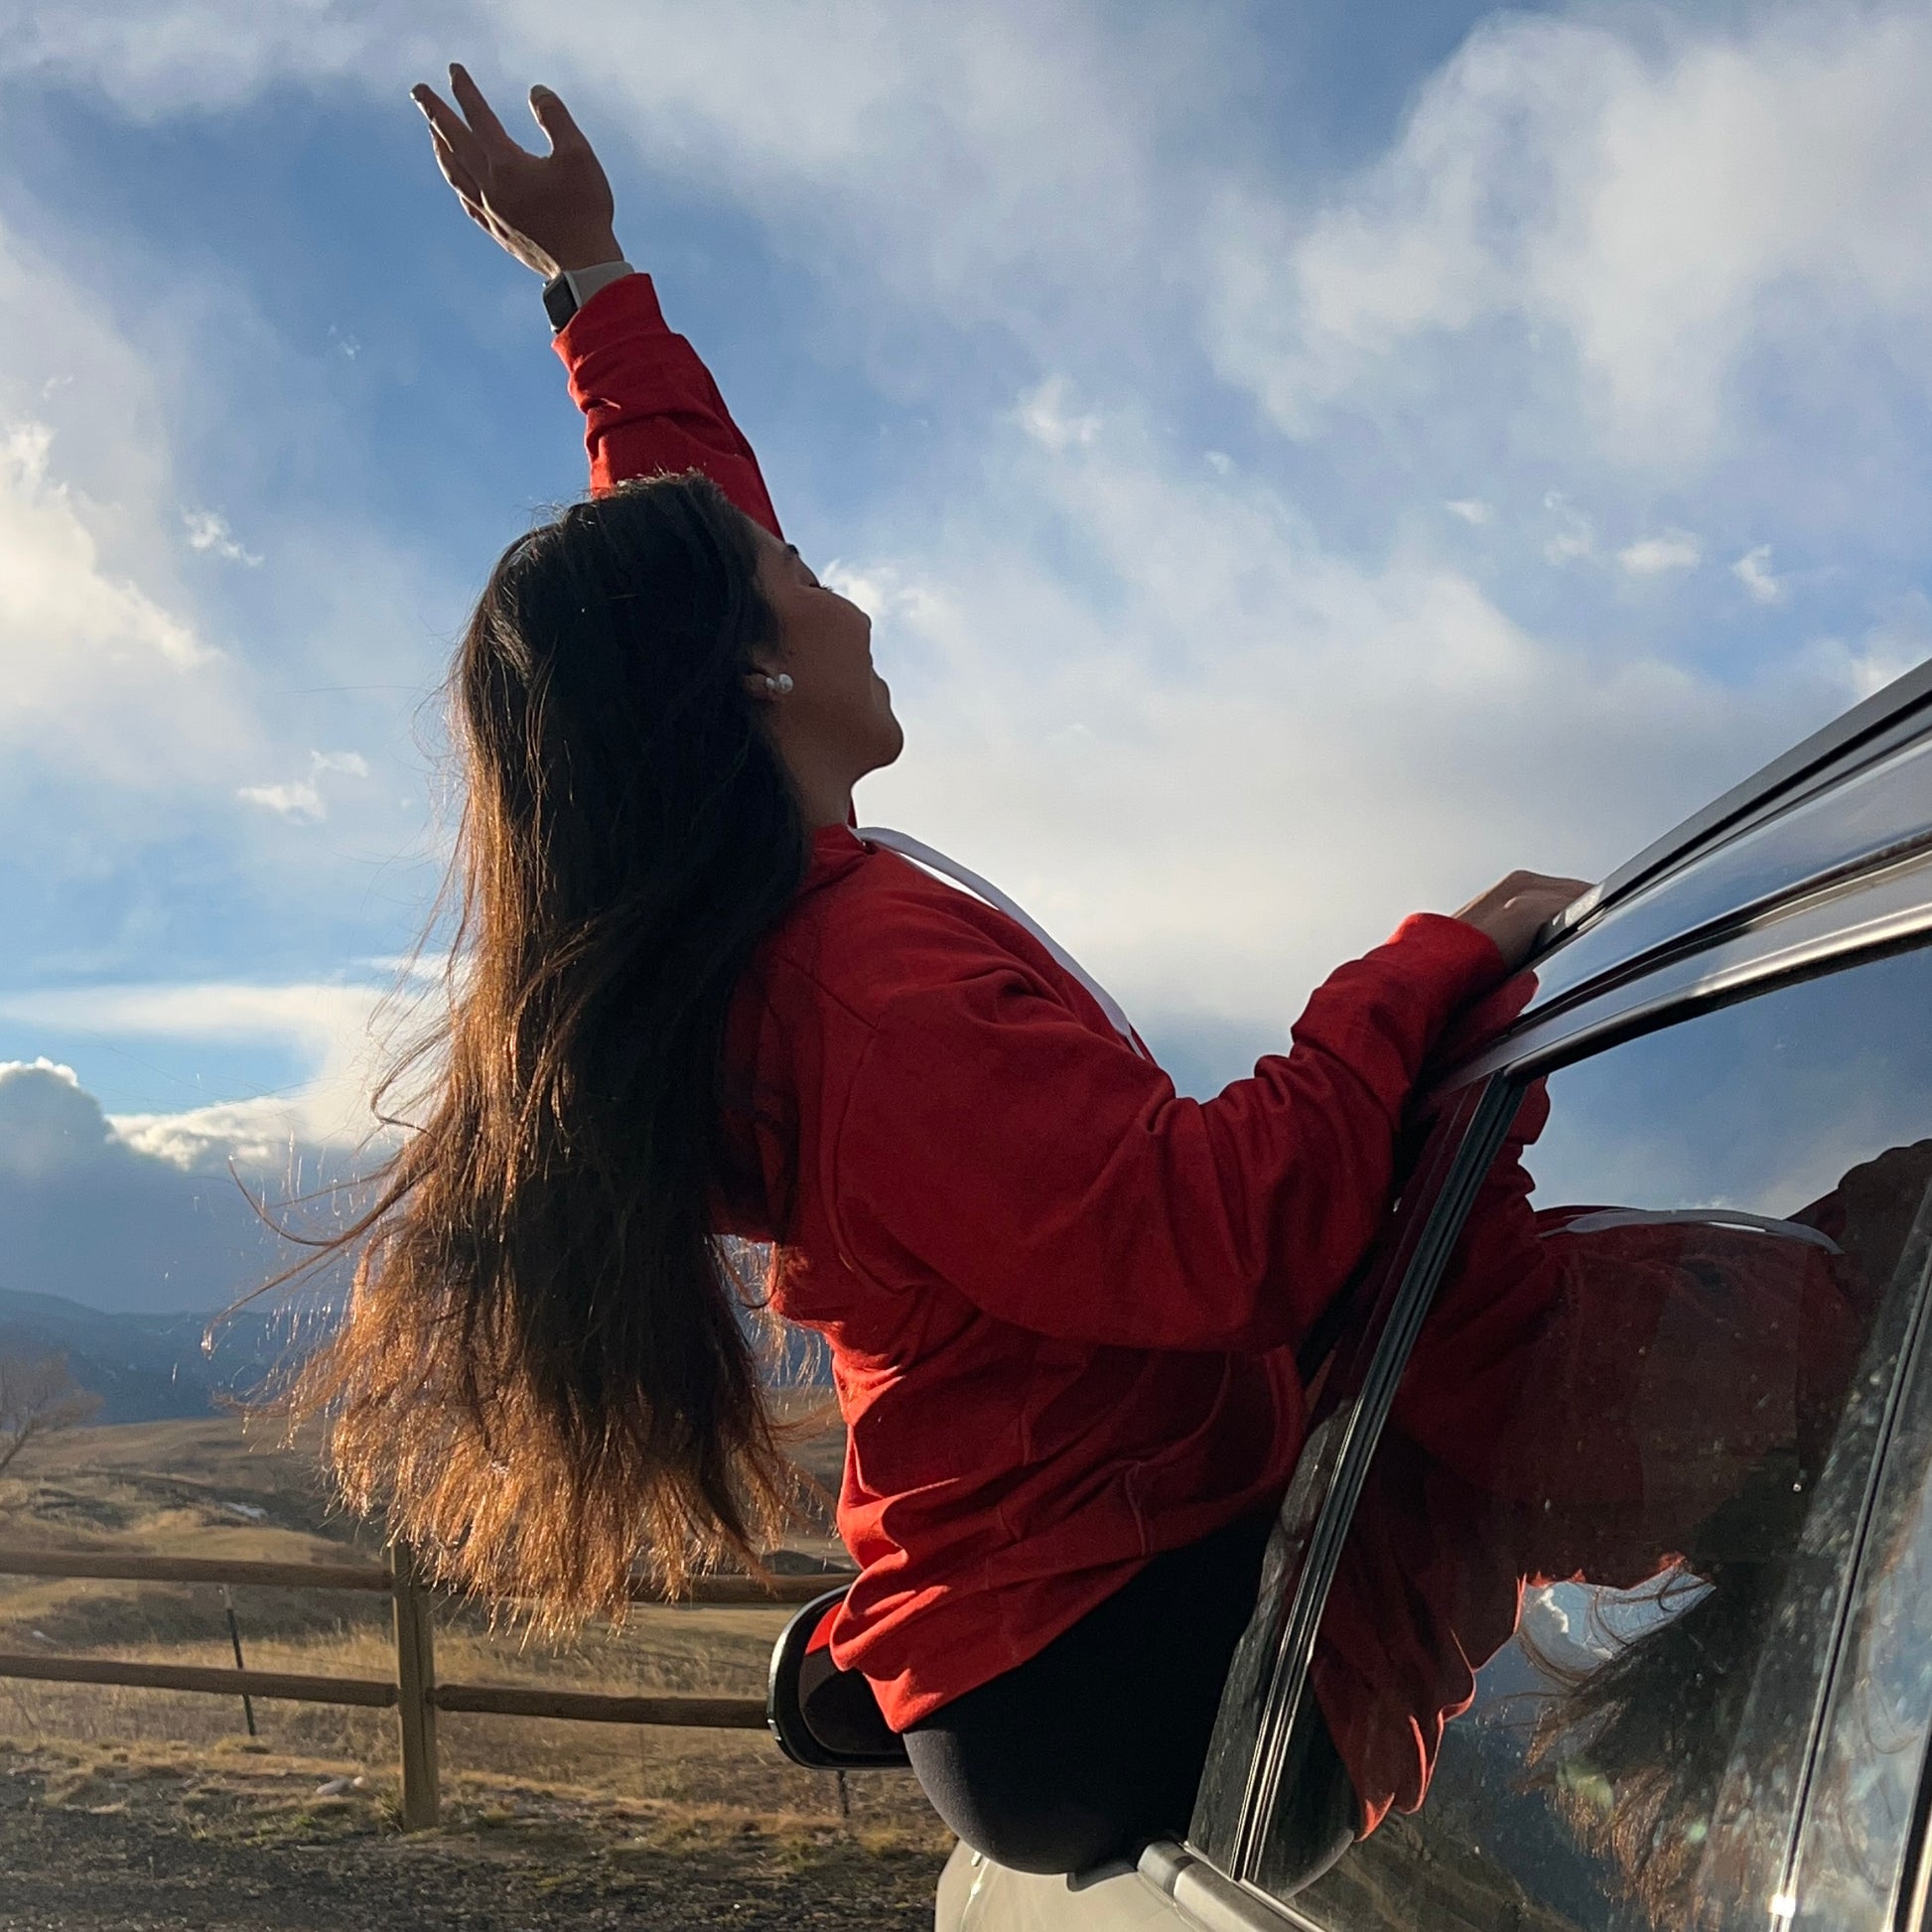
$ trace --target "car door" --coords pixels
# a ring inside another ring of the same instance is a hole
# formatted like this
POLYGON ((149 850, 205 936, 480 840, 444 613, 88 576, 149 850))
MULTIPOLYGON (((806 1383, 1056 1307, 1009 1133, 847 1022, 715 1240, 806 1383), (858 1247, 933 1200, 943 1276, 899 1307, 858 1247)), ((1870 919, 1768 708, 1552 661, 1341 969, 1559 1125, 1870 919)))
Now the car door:
MULTIPOLYGON (((1921 1346, 1932 1121, 1932 953, 1913 949, 1645 1017, 1650 1030, 1587 1054, 1504 1068, 1488 1160, 1414 1334, 1384 1344, 1393 1390, 1356 1433, 1373 1444, 1322 1552, 1311 1542, 1300 1590, 1310 1641, 1286 1644, 1239 1832, 1215 1860, 1260 1913, 1332 1932, 1391 1927, 1637 1928, 1780 1924, 1805 1911, 1799 1828, 1807 1789, 1834 1772, 1826 1742, 1865 1578, 1906 1504, 1888 1500, 1884 1476, 1909 1445, 1911 1366, 1921 1346), (1333 1863, 1308 1831, 1306 1766, 1325 1750, 1348 1770, 1359 1836, 1333 1863)), ((1879 1856, 1894 1889, 1909 1847, 1895 1829, 1879 1856)))

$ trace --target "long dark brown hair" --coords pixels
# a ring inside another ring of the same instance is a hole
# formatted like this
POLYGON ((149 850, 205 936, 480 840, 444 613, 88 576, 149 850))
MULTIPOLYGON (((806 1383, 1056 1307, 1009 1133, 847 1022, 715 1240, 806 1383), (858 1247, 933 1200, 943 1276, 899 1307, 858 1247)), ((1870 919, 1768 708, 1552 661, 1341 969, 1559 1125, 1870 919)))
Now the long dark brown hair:
POLYGON ((798 805, 744 685, 755 647, 776 641, 750 525, 713 484, 698 476, 653 479, 570 507, 504 552, 463 636, 450 686, 464 803, 449 901, 458 919, 446 1013, 384 1085, 413 1076, 421 1108, 364 1213, 323 1249, 357 1257, 344 1320, 299 1371, 287 1403, 296 1422, 324 1418, 331 1464, 351 1505, 378 1510, 452 1582, 497 1597, 531 1598, 551 1624, 622 1605, 635 1565, 672 1587, 729 1553, 750 1562, 786 1512, 791 1480, 761 1385, 758 1301, 715 1222, 730 1156, 721 1067, 733 989, 802 882, 809 846, 798 805))

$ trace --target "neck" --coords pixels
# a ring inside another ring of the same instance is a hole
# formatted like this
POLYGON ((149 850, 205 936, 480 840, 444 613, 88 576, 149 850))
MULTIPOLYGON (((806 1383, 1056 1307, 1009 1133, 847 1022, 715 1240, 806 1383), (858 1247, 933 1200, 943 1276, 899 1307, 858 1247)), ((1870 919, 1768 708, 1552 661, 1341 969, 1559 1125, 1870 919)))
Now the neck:
POLYGON ((809 728, 793 710, 778 706, 767 709, 765 724, 766 739, 781 763, 808 830, 815 831, 826 826, 851 823, 853 789, 864 768, 854 771, 852 759, 809 728))
POLYGON ((816 769, 810 759, 784 755, 785 749, 781 745, 780 754, 808 830, 815 831, 829 825, 845 825, 852 822, 854 780, 848 773, 816 769))

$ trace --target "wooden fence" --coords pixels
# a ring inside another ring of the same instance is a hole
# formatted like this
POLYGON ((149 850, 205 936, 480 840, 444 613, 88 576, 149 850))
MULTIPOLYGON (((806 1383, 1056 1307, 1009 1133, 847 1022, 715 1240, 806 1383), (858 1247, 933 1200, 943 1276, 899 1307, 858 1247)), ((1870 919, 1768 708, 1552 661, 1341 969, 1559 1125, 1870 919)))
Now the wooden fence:
MULTIPOLYGON (((625 1697, 528 1687, 438 1683, 435 1673, 431 1593, 404 1544, 395 1544, 384 1567, 0 1550, 0 1575, 382 1592, 392 1597, 396 1648, 396 1681, 0 1651, 0 1677, 395 1709, 399 1719, 402 1822, 405 1831, 435 1826, 440 1808, 436 1714, 442 1711, 623 1724, 759 1730, 766 1725, 763 1700, 675 1694, 625 1697)), ((716 1576, 699 1580, 681 1600, 701 1605, 785 1606, 801 1604, 850 1578, 849 1571, 774 1576, 768 1587, 747 1576, 716 1576)), ((640 1587, 632 1592, 638 1601, 664 1601, 662 1594, 640 1587)))

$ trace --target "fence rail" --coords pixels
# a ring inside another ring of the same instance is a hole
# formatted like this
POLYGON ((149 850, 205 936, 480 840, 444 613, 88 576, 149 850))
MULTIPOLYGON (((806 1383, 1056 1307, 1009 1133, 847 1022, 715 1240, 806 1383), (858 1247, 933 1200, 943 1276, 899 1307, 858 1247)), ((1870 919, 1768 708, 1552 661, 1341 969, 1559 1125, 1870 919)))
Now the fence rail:
MULTIPOLYGON (((762 1700, 677 1695, 622 1696, 516 1686, 438 1683, 434 1670, 433 1594, 405 1545, 392 1545, 387 1565, 337 1565, 0 1549, 0 1576, 386 1592, 393 1600, 397 1659, 396 1682, 53 1654, 0 1652, 0 1678, 174 1691, 398 1710, 403 1828, 410 1831, 435 1825, 440 1809, 436 1716, 441 1711, 601 1723, 756 1730, 766 1723, 762 1700)), ((677 1599, 641 1583, 632 1589, 633 1600, 706 1606, 792 1607, 850 1580, 852 1572, 828 1570, 813 1573, 700 1578, 677 1599)))
POLYGON ((269 1698, 288 1701, 387 1708, 398 1703, 398 1686, 385 1681, 342 1678, 212 1666, 190 1666, 108 1658, 104 1659, 37 1653, 0 1653, 0 1678, 7 1678, 269 1698))
MULTIPOLYGON (((0 1574, 74 1579, 354 1590, 388 1593, 396 1587, 393 1571, 388 1567, 162 1557, 131 1554, 0 1550, 0 1574)), ((730 1574, 695 1578, 686 1591, 674 1597, 644 1581, 632 1584, 631 1600, 643 1603, 764 1607, 801 1604, 851 1579, 852 1571, 831 1570, 774 1574, 767 1583, 749 1576, 730 1574)))
POLYGON ((52 1578, 270 1587, 389 1592, 393 1587, 393 1573, 386 1567, 196 1559, 110 1553, 71 1553, 0 1550, 0 1574, 52 1578))

